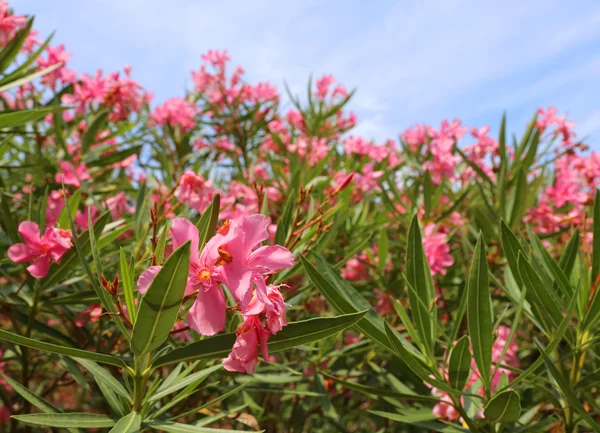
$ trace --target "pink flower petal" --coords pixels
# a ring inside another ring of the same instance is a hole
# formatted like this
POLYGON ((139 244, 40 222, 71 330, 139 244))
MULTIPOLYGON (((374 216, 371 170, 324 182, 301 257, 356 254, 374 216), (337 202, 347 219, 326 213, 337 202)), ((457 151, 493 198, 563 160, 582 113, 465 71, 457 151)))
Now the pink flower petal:
POLYGON ((48 255, 41 256, 29 266, 28 265, 27 269, 33 277, 38 279, 45 278, 48 273, 50 265, 50 256, 48 255))
POLYGON ((23 243, 19 243, 13 245, 8 248, 7 254, 10 259, 11 260, 16 263, 27 262, 33 260, 37 255, 37 251, 33 249, 27 245, 23 243))
POLYGON ((139 292, 144 295, 148 289, 150 285, 160 270, 161 270, 162 266, 152 266, 142 272, 142 273, 138 279, 136 287, 139 292))
POLYGON ((200 334, 208 336, 213 335, 224 330, 225 326, 226 310, 225 296, 221 288, 216 283, 207 290, 200 292, 194 304, 188 314, 187 318, 190 328, 194 330, 200 334))
POLYGON ((35 223, 30 221, 25 221, 20 223, 18 230, 19 233, 25 242, 26 243, 31 246, 38 246, 41 242, 40 234, 40 230, 39 226, 35 223))
POLYGON ((252 267, 261 267, 271 272, 292 267, 294 263, 294 258, 292 253, 285 247, 278 245, 272 246, 264 246, 260 247, 250 254, 248 261, 248 265, 252 267))
POLYGON ((199 232, 196 226, 186 219, 184 218, 176 218, 172 220, 172 226, 171 230, 173 242, 173 248, 174 250, 187 241, 191 239, 191 257, 197 257, 199 248, 199 232))

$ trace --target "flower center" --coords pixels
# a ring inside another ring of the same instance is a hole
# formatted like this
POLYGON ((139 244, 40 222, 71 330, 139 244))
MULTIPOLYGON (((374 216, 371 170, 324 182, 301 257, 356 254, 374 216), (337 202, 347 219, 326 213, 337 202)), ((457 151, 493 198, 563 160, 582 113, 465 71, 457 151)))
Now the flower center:
POLYGON ((197 278, 202 282, 206 282, 210 280, 211 276, 211 274, 209 270, 203 270, 199 272, 198 271, 197 278))

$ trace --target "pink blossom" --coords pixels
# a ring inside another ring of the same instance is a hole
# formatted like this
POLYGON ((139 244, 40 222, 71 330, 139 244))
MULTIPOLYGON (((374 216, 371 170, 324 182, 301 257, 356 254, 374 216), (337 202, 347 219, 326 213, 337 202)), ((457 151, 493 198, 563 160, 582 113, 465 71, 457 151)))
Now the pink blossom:
POLYGON ((106 204, 110 211, 112 217, 114 221, 121 219, 124 213, 133 213, 135 209, 134 207, 129 205, 127 201, 127 198, 124 192, 120 192, 106 200, 106 204))
POLYGON ((63 183, 66 185, 73 185, 77 187, 81 187, 81 181, 89 180, 91 177, 89 173, 85 164, 81 164, 74 168, 73 164, 67 161, 60 161, 61 172, 56 174, 55 181, 60 184, 63 183))
POLYGON ((285 268, 292 268, 294 261, 293 256, 290 251, 280 245, 266 246, 258 246, 269 237, 268 229, 269 221, 263 214, 255 214, 249 216, 231 220, 229 224, 229 230, 235 229, 240 230, 243 235, 230 238, 227 243, 221 244, 221 251, 227 252, 231 259, 225 260, 221 274, 224 282, 238 301, 242 303, 242 311, 243 313, 252 296, 251 286, 256 285, 258 298, 263 300, 268 296, 264 276, 285 268))
POLYGON ((83 230, 87 230, 89 227, 89 221, 88 215, 92 215, 92 222, 96 221, 99 210, 95 206, 91 205, 92 206, 86 206, 83 212, 79 210, 77 210, 74 222, 83 230))
POLYGON ((258 362, 258 351, 260 346, 264 360, 268 358, 268 350, 267 341, 270 336, 270 332, 264 328, 259 319, 255 316, 249 316, 236 331, 237 338, 230 354, 227 358, 223 360, 223 365, 227 371, 235 371, 250 374, 254 373, 258 362))
POLYGON ((12 245, 8 250, 8 256, 14 263, 30 262, 34 262, 26 268, 34 278, 45 278, 48 272, 51 260, 58 262, 64 253, 70 249, 72 245, 72 235, 70 231, 47 227, 43 237, 40 234, 40 228, 36 223, 29 221, 24 221, 19 226, 18 230, 25 243, 20 243, 12 245))
POLYGON ((267 285, 266 290, 267 296, 262 298, 259 295, 260 291, 256 291, 248 305, 245 312, 245 316, 256 315, 266 315, 266 328, 274 335, 287 325, 286 314, 286 304, 282 295, 279 289, 282 286, 267 285))
POLYGON ((182 202, 186 203, 193 209, 201 213, 203 213, 212 201, 214 197, 214 193, 212 187, 212 183, 210 180, 206 180, 201 174, 195 174, 193 171, 189 170, 184 173, 180 179, 179 184, 175 192, 175 197, 182 202))
MULTIPOLYGON (((199 250, 199 233, 197 227, 184 218, 174 218, 171 230, 174 250, 187 241, 191 240, 191 251, 186 290, 187 296, 198 290, 197 298, 187 316, 187 320, 191 328, 202 335, 213 335, 224 329, 226 308, 224 293, 219 285, 220 279, 222 257, 221 244, 229 242, 232 238, 242 235, 237 227, 226 226, 226 230, 220 230, 214 237, 209 240, 201 252, 199 250)), ((137 284, 138 289, 143 295, 152 281, 161 268, 160 266, 152 266, 141 274, 137 284)))
POLYGON ((5 46, 8 42, 8 41, 14 37, 17 31, 23 28, 27 25, 27 19, 25 16, 13 15, 9 13, 9 6, 5 1, 0 1, 0 45, 5 46))
POLYGON ((332 75, 325 75, 317 80, 316 83, 317 90, 313 95, 319 99, 324 100, 329 92, 329 87, 333 84, 335 80, 332 75))
POLYGON ((429 223, 424 228, 423 245, 424 251, 433 275, 439 274, 442 275, 446 275, 447 269, 449 267, 454 263, 454 259, 450 254, 450 248, 448 244, 447 235, 444 233, 439 231, 439 228, 433 223, 429 223))
MULTIPOLYGON (((58 80, 66 82, 64 74, 66 65, 70 59, 71 55, 65 52, 65 46, 61 44, 55 47, 48 46, 45 50, 48 56, 47 58, 38 57, 36 60, 41 70, 57 64, 61 64, 61 66, 46 74, 42 78, 43 83, 52 89, 54 89, 58 80)), ((68 72, 66 76, 70 79, 74 78, 68 72)))
POLYGON ((46 213, 46 225, 51 226, 55 225, 60 215, 65 204, 65 197, 64 193, 62 189, 58 190, 54 190, 49 193, 47 202, 46 213))
POLYGON ((196 125, 196 121, 195 119, 198 109, 196 105, 189 102, 182 98, 170 98, 161 105, 157 106, 154 111, 150 114, 150 126, 157 125, 169 125, 173 127, 178 127, 184 132, 192 130, 196 125))

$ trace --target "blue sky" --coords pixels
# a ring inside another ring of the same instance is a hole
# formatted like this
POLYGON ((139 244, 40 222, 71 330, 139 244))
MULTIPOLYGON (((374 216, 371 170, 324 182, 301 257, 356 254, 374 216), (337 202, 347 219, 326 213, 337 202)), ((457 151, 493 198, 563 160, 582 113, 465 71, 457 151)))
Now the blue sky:
POLYGON ((190 70, 199 68, 201 54, 210 49, 228 49, 235 64, 241 64, 252 81, 270 80, 283 91, 284 79, 297 93, 304 92, 309 74, 331 73, 349 88, 359 89, 350 107, 358 114, 358 134, 378 140, 397 137, 399 132, 417 122, 437 124, 441 119, 459 117, 469 126, 489 124, 495 133, 503 111, 507 109, 509 128, 519 134, 537 107, 553 105, 577 122, 578 137, 590 136, 587 143, 600 150, 600 2, 596 0, 415 1, 307 0, 298 1, 234 0, 13 0, 11 4, 17 12, 37 15, 35 27, 44 35, 56 29, 55 43, 64 43, 72 54, 71 67, 77 71, 93 73, 98 67, 108 72, 129 64, 133 67, 133 77, 156 95, 156 101, 182 95, 185 88, 191 86, 190 70))

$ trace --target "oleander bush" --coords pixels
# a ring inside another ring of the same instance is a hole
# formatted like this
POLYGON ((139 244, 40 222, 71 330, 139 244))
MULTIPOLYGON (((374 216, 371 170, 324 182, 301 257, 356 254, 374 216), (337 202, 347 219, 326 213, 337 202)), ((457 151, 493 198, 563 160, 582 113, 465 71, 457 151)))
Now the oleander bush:
POLYGON ((600 346, 596 337, 600 326, 600 156, 575 137, 574 123, 552 108, 538 110, 519 137, 506 130, 506 115, 500 121, 496 139, 488 126, 468 128, 458 119, 436 126, 418 124, 383 144, 352 134, 357 120, 350 110, 352 93, 328 74, 308 83, 306 94, 296 95, 267 83, 250 83, 225 51, 209 51, 192 75, 193 87, 183 95, 159 102, 135 80, 131 68, 89 76, 69 69, 67 49, 35 31, 33 17, 21 16, 0 2, 0 432, 99 431, 126 433, 142 431, 189 432, 244 431, 287 432, 600 432, 600 346))

